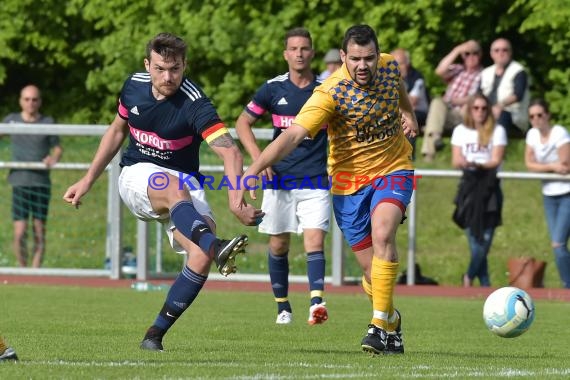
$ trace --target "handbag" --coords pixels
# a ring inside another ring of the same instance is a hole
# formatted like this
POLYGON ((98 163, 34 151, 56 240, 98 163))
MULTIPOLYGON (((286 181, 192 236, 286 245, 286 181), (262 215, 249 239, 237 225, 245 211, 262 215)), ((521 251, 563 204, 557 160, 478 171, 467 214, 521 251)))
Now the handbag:
POLYGON ((532 257, 520 257, 518 258, 509 258, 508 261, 509 281, 509 285, 523 289, 538 288, 544 288, 544 273, 546 265, 545 261, 536 260, 532 257))

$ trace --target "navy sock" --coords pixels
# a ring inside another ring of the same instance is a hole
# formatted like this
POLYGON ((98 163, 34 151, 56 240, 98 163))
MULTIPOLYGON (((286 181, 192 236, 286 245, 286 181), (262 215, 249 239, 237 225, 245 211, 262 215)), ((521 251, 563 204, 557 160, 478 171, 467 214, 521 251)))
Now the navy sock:
POLYGON ((288 251, 282 256, 276 256, 272 254, 270 250, 268 252, 268 265, 270 278, 273 292, 278 308, 278 313, 280 313, 284 310, 292 312, 291 306, 288 300, 288 276, 289 272, 288 255, 288 251))
POLYGON ((172 207, 170 211, 170 216, 173 223, 177 230, 190 240, 197 245, 209 256, 212 244, 216 239, 216 237, 205 220, 196 210, 192 202, 190 201, 181 201, 172 207))
POLYGON ((169 290, 166 300, 162 308, 153 325, 162 331, 163 336, 182 314, 192 303, 199 293, 208 277, 201 275, 193 271, 186 265, 183 270, 178 276, 169 290))
POLYGON ((315 304, 319 304, 323 302, 324 287, 325 265, 325 257, 323 251, 316 251, 307 253, 307 274, 309 283, 309 287, 311 296, 311 305, 315 304))

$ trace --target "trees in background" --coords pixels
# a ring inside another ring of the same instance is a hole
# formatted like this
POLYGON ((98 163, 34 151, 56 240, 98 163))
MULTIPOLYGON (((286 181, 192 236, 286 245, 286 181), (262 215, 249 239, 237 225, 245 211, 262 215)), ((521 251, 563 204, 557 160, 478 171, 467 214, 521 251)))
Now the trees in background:
POLYGON ((471 38, 481 41, 485 52, 484 62, 489 65, 488 48, 493 39, 501 35, 511 40, 515 58, 530 69, 533 95, 546 97, 558 122, 570 126, 570 68, 566 65, 570 60, 570 0, 509 0, 498 2, 494 0, 412 0, 388 1, 375 5, 362 0, 268 0, 263 2, 238 0, 161 1, 139 0, 4 0, 0 16, 0 111, 4 114, 17 108, 17 99, 20 88, 31 81, 43 88, 44 113, 54 115, 59 122, 98 124, 108 124, 116 111, 116 98, 126 76, 133 71, 145 70, 142 63, 146 42, 159 31, 170 31, 184 38, 189 45, 188 74, 202 86, 214 101, 223 119, 231 125, 253 92, 266 78, 285 72, 288 68, 282 57, 284 32, 291 27, 305 26, 312 32, 316 51, 315 72, 323 69, 322 57, 330 47, 340 47, 344 31, 352 24, 367 23, 374 27, 378 34, 382 51, 389 51, 398 46, 410 49, 413 64, 424 73, 433 95, 443 91, 444 85, 433 72, 438 62, 455 44, 471 38))

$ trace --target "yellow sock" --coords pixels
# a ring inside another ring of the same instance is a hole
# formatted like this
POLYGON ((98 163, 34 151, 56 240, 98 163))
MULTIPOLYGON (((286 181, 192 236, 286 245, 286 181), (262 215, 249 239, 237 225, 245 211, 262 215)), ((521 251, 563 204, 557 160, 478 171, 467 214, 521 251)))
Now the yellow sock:
POLYGON ((317 297, 323 300, 324 296, 324 291, 322 290, 311 290, 310 293, 310 297, 311 301, 312 299, 317 297))
POLYGON ((399 263, 385 261, 373 256, 371 274, 371 281, 373 297, 373 317, 371 323, 388 331, 393 331, 394 329, 389 329, 388 319, 394 314, 393 301, 393 294, 399 266, 399 263))
POLYGON ((361 279, 361 284, 363 289, 368 296, 371 302, 372 302, 372 285, 367 281, 365 276, 363 275, 361 279))
POLYGON ((399 322, 399 318, 397 313, 393 312, 389 315, 387 330, 385 331, 395 331, 397 327, 399 322))
POLYGON ((5 352, 4 351, 8 348, 7 347, 5 343, 4 340, 0 335, 0 354, 5 352))

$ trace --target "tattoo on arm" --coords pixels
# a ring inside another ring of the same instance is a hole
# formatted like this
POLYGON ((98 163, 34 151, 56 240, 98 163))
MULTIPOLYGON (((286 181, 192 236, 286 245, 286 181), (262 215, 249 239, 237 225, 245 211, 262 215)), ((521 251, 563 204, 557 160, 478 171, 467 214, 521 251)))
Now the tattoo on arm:
POLYGON ((224 133, 224 134, 218 137, 211 141, 209 145, 211 146, 228 148, 233 146, 236 144, 235 143, 232 137, 229 133, 224 133))

